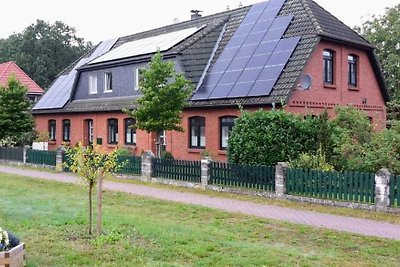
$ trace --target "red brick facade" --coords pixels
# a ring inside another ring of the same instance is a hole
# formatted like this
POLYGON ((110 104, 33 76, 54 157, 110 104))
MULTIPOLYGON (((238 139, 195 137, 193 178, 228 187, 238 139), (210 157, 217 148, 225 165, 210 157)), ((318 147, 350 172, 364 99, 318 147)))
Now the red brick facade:
MULTIPOLYGON (((386 121, 386 109, 383 97, 370 61, 366 52, 362 50, 326 42, 321 42, 312 55, 301 77, 305 74, 310 74, 312 78, 312 84, 310 90, 294 90, 289 102, 284 108, 288 111, 299 114, 320 114, 326 107, 331 115, 333 115, 333 108, 338 105, 344 105, 351 104, 365 111, 379 130, 384 128, 386 121), (328 86, 324 84, 322 71, 323 67, 322 53, 325 48, 334 51, 334 84, 328 86), (358 84, 356 88, 348 87, 348 63, 347 58, 350 54, 358 56, 358 84)), ((188 109, 183 112, 183 127, 186 132, 168 132, 166 136, 166 150, 171 152, 176 159, 199 160, 202 156, 202 152, 206 149, 210 153, 213 159, 221 161, 226 160, 226 151, 220 149, 220 118, 224 116, 239 116, 239 110, 235 107, 224 108, 217 107, 213 108, 188 109), (205 118, 205 132, 206 144, 205 149, 197 149, 190 148, 190 141, 189 118, 198 116, 205 118)), ((62 144, 62 121, 68 118, 71 122, 71 130, 70 145, 79 142, 88 143, 86 120, 91 119, 94 123, 94 139, 102 138, 104 147, 111 150, 117 147, 125 147, 124 141, 125 133, 124 119, 128 118, 124 113, 106 113, 78 114, 35 115, 38 132, 48 131, 48 120, 56 120, 56 140, 50 143, 49 148, 53 149, 62 144), (119 145, 108 145, 108 131, 107 121, 111 118, 118 119, 119 145)), ((137 142, 136 146, 127 146, 136 155, 140 155, 144 151, 150 149, 155 151, 154 142, 156 135, 138 130, 136 137, 137 142)), ((265 106, 264 109, 270 109, 270 106, 265 106)), ((257 109, 261 107, 253 107, 257 109)))

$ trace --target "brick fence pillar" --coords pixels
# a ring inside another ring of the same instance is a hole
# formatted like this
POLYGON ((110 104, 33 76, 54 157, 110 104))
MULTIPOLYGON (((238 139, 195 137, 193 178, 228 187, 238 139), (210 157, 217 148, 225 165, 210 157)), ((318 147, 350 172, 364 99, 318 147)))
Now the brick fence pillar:
POLYGON ((375 204, 378 210, 385 209, 390 206, 390 200, 389 196, 390 188, 390 182, 391 174, 388 169, 380 169, 375 175, 375 204))
POLYGON ((151 150, 144 152, 142 156, 141 171, 142 176, 146 178, 150 179, 152 175, 152 160, 155 156, 151 150))
POLYGON ((281 198, 282 198, 285 196, 286 192, 286 169, 288 168, 288 164, 284 162, 280 162, 276 165, 275 178, 275 191, 276 197, 281 198))
POLYGON ((201 160, 201 184, 203 188, 206 188, 207 185, 209 185, 211 172, 210 173, 211 159, 208 157, 206 157, 201 160))
POLYGON ((57 172, 63 172, 64 170, 64 164, 63 160, 64 160, 65 148, 64 146, 59 146, 56 151, 56 166, 55 168, 57 172))

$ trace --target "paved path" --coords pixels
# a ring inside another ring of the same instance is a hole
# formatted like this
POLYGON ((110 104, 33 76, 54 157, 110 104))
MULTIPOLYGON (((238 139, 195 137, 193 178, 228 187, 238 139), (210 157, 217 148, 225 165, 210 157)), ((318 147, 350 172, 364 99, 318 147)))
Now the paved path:
MULTIPOLYGON (((396 225, 388 223, 364 219, 353 218, 340 216, 286 208, 268 205, 258 204, 249 202, 190 193, 181 192, 138 185, 114 182, 105 182, 103 187, 107 190, 130 193, 131 194, 165 200, 202 206, 218 209, 231 212, 236 212, 255 216, 265 218, 278 220, 341 231, 357 234, 400 240, 400 225, 396 225)), ((0 165, 0 172, 20 175, 35 178, 51 180, 68 183, 77 183, 78 181, 76 176, 66 173, 52 173, 43 171, 29 170, 0 165)))

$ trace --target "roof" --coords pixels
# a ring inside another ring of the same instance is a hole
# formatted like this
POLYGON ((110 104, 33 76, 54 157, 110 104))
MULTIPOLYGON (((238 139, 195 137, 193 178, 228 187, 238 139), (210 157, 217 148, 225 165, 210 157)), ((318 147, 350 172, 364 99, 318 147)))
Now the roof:
MULTIPOLYGON (((290 18, 289 24, 280 39, 300 39, 296 45, 273 84, 270 93, 263 95, 252 95, 236 97, 221 97, 201 99, 192 98, 189 102, 191 107, 207 107, 240 105, 262 105, 276 103, 287 103, 297 83, 301 73, 305 67, 315 48, 322 39, 335 41, 358 47, 367 51, 382 91, 385 101, 389 98, 376 57, 374 53, 374 48, 370 43, 312 0, 268 0, 276 5, 281 4, 282 6, 277 14, 271 19, 284 18, 290 18)), ((128 43, 144 39, 176 32, 197 27, 197 31, 162 51, 164 58, 176 57, 179 61, 186 78, 190 79, 199 89, 204 82, 233 38, 237 30, 249 14, 251 9, 260 3, 255 5, 232 10, 179 23, 119 38, 111 48, 110 52, 128 43)), ((153 53, 143 54, 133 54, 129 57, 112 58, 112 60, 88 63, 77 68, 78 73, 87 71, 149 61, 153 53)), ((94 100, 73 100, 74 91, 71 91, 71 98, 59 112, 78 112, 95 111, 97 109, 89 110, 94 100)), ((116 111, 126 108, 132 108, 132 103, 116 99, 108 99, 107 109, 116 111)), ((71 66, 64 75, 77 67, 71 66)))
POLYGON ((22 85, 26 86, 28 90, 28 94, 32 94, 41 95, 44 93, 44 90, 39 86, 14 62, 12 61, 8 61, 10 62, 1 63, 0 66, 0 86, 6 86, 8 82, 9 77, 13 75, 15 76, 17 80, 19 80, 22 85))

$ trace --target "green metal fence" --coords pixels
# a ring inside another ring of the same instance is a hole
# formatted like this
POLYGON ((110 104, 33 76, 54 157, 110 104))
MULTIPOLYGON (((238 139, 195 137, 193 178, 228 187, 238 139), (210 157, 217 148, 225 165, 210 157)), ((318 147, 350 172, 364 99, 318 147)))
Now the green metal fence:
POLYGON ((154 158, 152 161, 152 177, 160 177, 168 179, 178 180, 183 181, 199 183, 201 182, 201 162, 199 161, 172 160, 167 159, 154 158))
POLYGON ((233 187, 238 187, 268 191, 275 191, 275 167, 263 166, 238 165, 226 163, 217 162, 212 162, 211 165, 210 177, 211 183, 217 185, 221 185, 233 187))
POLYGON ((14 161, 23 162, 23 148, 4 147, 0 147, 0 159, 14 161))
POLYGON ((390 202, 392 206, 395 206, 400 207, 400 176, 398 176, 392 175, 390 182, 390 202))
POLYGON ((57 152, 55 151, 45 151, 29 149, 27 151, 27 163, 37 164, 44 165, 52 166, 56 166, 56 156, 57 152))
POLYGON ((118 173, 125 174, 129 174, 140 175, 141 173, 141 157, 131 156, 118 156, 118 160, 117 158, 118 164, 123 164, 122 168, 118 171, 118 173))
POLYGON ((287 179, 286 184, 286 188, 287 194, 290 194, 327 199, 369 203, 374 203, 375 199, 375 174, 367 173, 343 172, 326 172, 313 170, 299 169, 288 169, 286 175, 287 179))

